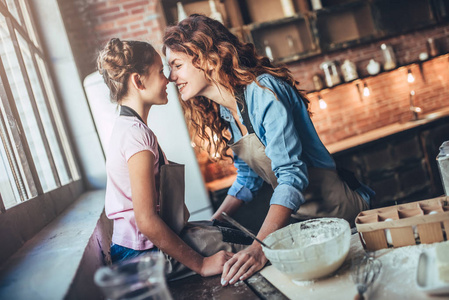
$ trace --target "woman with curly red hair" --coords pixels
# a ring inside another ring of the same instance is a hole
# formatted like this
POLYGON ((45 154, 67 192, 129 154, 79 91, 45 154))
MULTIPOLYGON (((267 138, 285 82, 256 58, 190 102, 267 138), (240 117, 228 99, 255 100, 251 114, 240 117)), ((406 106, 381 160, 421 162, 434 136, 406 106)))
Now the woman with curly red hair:
MULTIPOLYGON (((369 200, 375 194, 369 188, 355 180, 342 180, 329 153, 318 137, 310 118, 309 102, 299 89, 298 84, 286 67, 273 65, 268 58, 258 55, 253 44, 243 43, 219 22, 202 15, 194 14, 174 26, 167 28, 164 38, 164 49, 171 71, 169 79, 177 85, 181 97, 186 119, 195 136, 203 140, 211 156, 227 156, 227 149, 232 148, 234 163, 237 168, 237 178, 229 190, 226 199, 212 217, 219 220, 222 212, 232 214, 247 201, 251 201, 265 180, 274 188, 267 215, 257 235, 261 241, 269 234, 290 223, 290 216, 300 220, 319 217, 331 216, 344 218, 352 224, 358 212, 369 208, 369 200), (313 195, 312 200, 305 197, 306 187, 308 193, 313 195)), ((222 276, 222 285, 232 284, 239 280, 244 280, 263 267, 267 261, 259 244, 255 243, 238 253, 225 263, 222 276)))

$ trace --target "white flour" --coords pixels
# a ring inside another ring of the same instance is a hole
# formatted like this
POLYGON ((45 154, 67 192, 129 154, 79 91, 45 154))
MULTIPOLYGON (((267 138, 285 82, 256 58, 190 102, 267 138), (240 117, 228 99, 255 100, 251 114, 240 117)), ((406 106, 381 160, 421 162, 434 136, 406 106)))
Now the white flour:
POLYGON ((381 274, 378 280, 389 284, 385 284, 384 289, 388 289, 396 293, 400 293, 404 286, 415 287, 416 285, 416 271, 417 269, 419 256, 423 250, 434 246, 430 244, 422 244, 396 248, 392 249, 383 249, 375 252, 375 256, 381 261, 383 266, 381 274))

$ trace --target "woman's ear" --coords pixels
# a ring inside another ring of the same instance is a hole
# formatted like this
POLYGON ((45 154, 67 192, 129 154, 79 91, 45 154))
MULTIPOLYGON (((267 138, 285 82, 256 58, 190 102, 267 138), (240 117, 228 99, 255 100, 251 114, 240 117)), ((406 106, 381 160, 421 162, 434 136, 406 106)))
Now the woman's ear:
POLYGON ((141 80, 141 76, 137 73, 132 73, 130 77, 131 82, 135 89, 140 90, 144 89, 145 88, 141 80))

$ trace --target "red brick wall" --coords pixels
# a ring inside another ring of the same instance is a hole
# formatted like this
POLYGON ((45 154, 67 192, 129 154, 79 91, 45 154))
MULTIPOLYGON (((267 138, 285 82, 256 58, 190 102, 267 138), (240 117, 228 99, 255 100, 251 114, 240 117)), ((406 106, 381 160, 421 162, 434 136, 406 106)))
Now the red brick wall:
MULTIPOLYGON (((320 136, 325 144, 331 144, 345 138, 360 134, 392 123, 405 121, 412 118, 412 114, 409 109, 409 93, 412 88, 415 92, 415 105, 421 107, 424 114, 449 105, 449 63, 448 56, 441 56, 426 62, 422 63, 422 75, 418 64, 414 64, 409 67, 414 75, 416 81, 410 85, 407 81, 407 67, 401 68, 372 77, 368 77, 361 82, 361 88, 365 82, 370 89, 371 95, 361 102, 357 89, 354 82, 321 91, 321 95, 328 105, 326 110, 321 110, 318 105, 318 93, 307 94, 312 103, 313 121, 320 136)), ((419 53, 427 51, 427 39, 432 37, 436 40, 441 53, 449 53, 449 25, 435 28, 427 29, 396 37, 321 56, 315 57, 296 63, 289 64, 290 69, 304 90, 308 91, 315 90, 311 79, 314 74, 319 74, 324 77, 323 71, 319 69, 319 65, 325 60, 334 60, 341 63, 347 58, 356 64, 359 76, 367 76, 366 66, 371 58, 382 64, 383 59, 380 47, 382 43, 390 44, 394 49, 399 66, 418 61, 419 53)))
POLYGON ((115 37, 126 39, 144 40, 150 42, 159 50, 161 46, 162 35, 165 27, 165 19, 161 11, 159 0, 58 0, 59 5, 74 54, 76 62, 82 78, 95 71, 95 62, 98 51, 103 47, 110 38, 115 37))

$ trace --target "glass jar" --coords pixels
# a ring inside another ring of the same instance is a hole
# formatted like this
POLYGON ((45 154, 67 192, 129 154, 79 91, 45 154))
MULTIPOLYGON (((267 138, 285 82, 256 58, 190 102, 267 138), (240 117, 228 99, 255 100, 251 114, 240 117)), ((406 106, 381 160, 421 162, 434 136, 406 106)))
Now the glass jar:
POLYGON ((162 252, 152 252, 109 266, 105 266, 98 269, 95 274, 94 279, 96 285, 100 287, 107 299, 116 300, 120 299, 135 300, 172 300, 172 297, 167 287, 164 273, 165 267, 165 259, 162 252))

